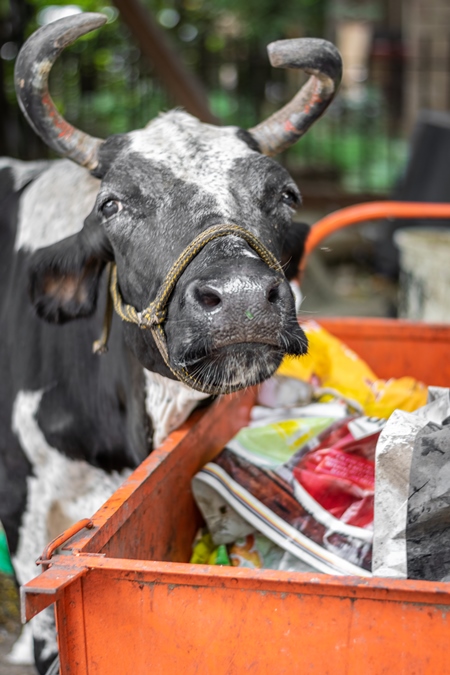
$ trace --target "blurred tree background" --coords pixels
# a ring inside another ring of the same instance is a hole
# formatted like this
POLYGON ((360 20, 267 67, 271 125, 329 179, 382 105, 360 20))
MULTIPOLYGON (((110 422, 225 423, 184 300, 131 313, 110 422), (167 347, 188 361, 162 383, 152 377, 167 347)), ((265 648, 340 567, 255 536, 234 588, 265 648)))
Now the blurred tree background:
MULTIPOLYGON (((140 0, 179 59, 197 77, 203 88, 211 111, 223 123, 249 127, 274 111, 290 98, 304 81, 304 76, 296 72, 272 69, 267 59, 266 46, 272 40, 290 37, 314 36, 332 39, 343 49, 346 74, 341 91, 325 116, 307 135, 282 158, 292 172, 301 179, 304 192, 354 196, 349 198, 359 202, 363 196, 388 194, 405 162, 406 146, 402 124, 403 48, 399 33, 401 0, 284 0, 173 0, 140 0)), ((13 86, 13 72, 16 55, 25 38, 39 26, 71 12, 98 11, 107 14, 108 22, 104 28, 81 39, 63 54, 54 67, 51 77, 52 96, 63 114, 77 126, 99 137, 141 127, 157 114, 179 104, 158 74, 158 69, 142 52, 139 41, 124 21, 114 3, 107 0, 79 0, 72 4, 58 0, 0 0, 0 153, 27 159, 45 155, 47 151, 28 127, 18 109, 13 86)))

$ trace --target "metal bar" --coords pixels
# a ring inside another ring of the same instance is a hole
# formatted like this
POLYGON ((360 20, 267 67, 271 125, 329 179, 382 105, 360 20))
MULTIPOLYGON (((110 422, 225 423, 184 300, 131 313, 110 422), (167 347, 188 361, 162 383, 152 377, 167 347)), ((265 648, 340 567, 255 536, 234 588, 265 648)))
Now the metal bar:
POLYGON ((332 213, 318 221, 313 227, 306 243, 305 252, 307 256, 314 249, 327 237, 338 230, 360 222, 385 218, 411 218, 418 219, 423 218, 450 219, 450 203, 433 203, 389 201, 379 201, 347 207, 332 213))
POLYGON ((55 538, 46 546, 41 556, 36 560, 36 565, 42 565, 44 570, 48 569, 53 552, 65 543, 84 528, 88 529, 92 529, 94 525, 91 519, 86 518, 77 522, 55 538))
MULTIPOLYGON (((100 555, 81 555, 76 557, 76 565, 82 568, 102 573, 102 578, 129 581, 135 579, 139 582, 173 585, 189 585, 195 587, 217 587, 241 590, 250 589, 271 592, 343 597, 348 594, 360 598, 374 598, 405 602, 409 601, 430 604, 450 605, 450 589, 448 583, 417 580, 406 580, 383 578, 369 578, 323 575, 315 573, 291 573, 277 570, 240 568, 173 562, 104 557, 100 555)), ((58 564, 64 561, 65 556, 58 556, 58 564)))

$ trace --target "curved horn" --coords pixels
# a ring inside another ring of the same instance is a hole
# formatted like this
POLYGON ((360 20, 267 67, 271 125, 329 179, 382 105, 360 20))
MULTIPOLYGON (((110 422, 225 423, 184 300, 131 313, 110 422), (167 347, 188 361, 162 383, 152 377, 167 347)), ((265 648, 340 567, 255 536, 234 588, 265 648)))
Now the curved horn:
POLYGON ((323 39, 304 38, 273 42, 267 47, 272 67, 302 69, 311 76, 294 98, 280 110, 263 122, 249 130, 258 143, 263 154, 271 156, 278 154, 296 142, 321 115, 333 99, 340 82, 342 73, 342 60, 339 52, 333 44, 323 39))
POLYGON ((19 104, 29 124, 48 146, 60 155, 67 157, 90 170, 95 169, 98 163, 98 151, 103 141, 82 132, 68 123, 58 112, 48 90, 48 79, 51 68, 62 51, 79 37, 103 25, 107 19, 104 15, 95 13, 81 13, 58 20, 40 28, 26 41, 18 56, 15 69, 15 86, 19 104))

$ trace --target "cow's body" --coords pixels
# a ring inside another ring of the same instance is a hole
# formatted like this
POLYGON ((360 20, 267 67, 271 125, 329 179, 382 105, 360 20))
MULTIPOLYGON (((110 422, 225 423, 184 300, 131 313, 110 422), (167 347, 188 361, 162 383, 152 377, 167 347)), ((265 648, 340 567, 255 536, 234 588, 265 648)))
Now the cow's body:
MULTIPOLYGON (((0 518, 6 530, 19 582, 24 583, 36 574, 35 561, 48 541, 78 519, 92 515, 142 459, 188 416, 198 402, 209 396, 161 374, 144 368, 124 340, 124 326, 117 316, 113 320, 108 352, 100 357, 92 353, 92 344, 101 332, 107 289, 105 278, 100 285, 98 306, 93 316, 55 326, 40 319, 33 310, 28 292, 29 263, 35 251, 40 251, 80 231, 98 196, 101 181, 68 160, 31 164, 1 159, 0 178, 3 188, 0 210, 3 222, 0 232, 2 281, 0 351, 0 403, 2 426, 0 433, 0 518)), ((168 199, 169 218, 181 217, 191 236, 197 214, 207 213, 207 220, 241 222, 244 212, 246 227, 259 217, 254 202, 265 189, 264 181, 257 185, 258 173, 239 166, 250 158, 272 164, 271 160, 261 157, 238 137, 238 130, 228 130, 228 136, 211 127, 211 138, 200 148, 192 131, 200 128, 200 123, 184 113, 170 113, 142 132, 134 132, 135 157, 136 177, 132 184, 143 185, 145 173, 164 178, 176 193, 175 211, 183 208, 183 216, 169 214, 174 202, 168 199), (157 147, 155 160, 152 138, 163 138, 167 134, 167 154, 157 147), (208 155, 213 159, 224 158, 217 169, 208 165, 208 155), (169 152, 171 139, 178 157, 169 152), (192 211, 182 206, 197 201, 192 211), (220 147, 214 149, 214 134, 220 147), (191 166, 182 167, 183 157, 191 166), (248 199, 239 199, 240 190, 248 199), (228 185, 223 177, 231 175, 228 185)), ((222 241, 222 253, 252 261, 258 256, 234 236, 222 241)), ((47 639, 48 621, 44 616, 36 620, 35 637, 44 643, 47 639)), ((184 247, 181 234, 175 254, 184 247)), ((47 647, 40 654, 46 664, 47 647)), ((165 372, 163 363, 155 369, 165 372)))
MULTIPOLYGON (((0 392, 0 520, 5 528, 19 583, 24 583, 36 575, 35 561, 48 541, 82 517, 92 515, 155 445, 159 444, 170 431, 180 424, 206 395, 189 389, 183 384, 144 369, 124 344, 120 320, 114 320, 107 354, 100 358, 92 353, 92 343, 98 337, 103 318, 103 301, 93 317, 59 327, 39 320, 29 302, 27 264, 32 251, 81 230, 85 218, 91 210, 98 191, 99 180, 67 160, 31 163, 0 159, 0 268, 1 272, 0 392)), ((37 639, 46 640, 49 621, 37 617, 35 631, 37 639)))
MULTIPOLYGON (((60 117, 47 93, 47 77, 52 63, 64 46, 105 21, 100 15, 76 15, 47 26, 32 36, 18 57, 16 73, 17 96, 30 123, 54 150, 73 159, 28 164, 0 159, 0 518, 5 527, 19 581, 23 584, 36 573, 34 562, 48 541, 78 519, 92 515, 131 470, 205 399, 261 382, 275 372, 284 354, 302 355, 307 341, 297 322, 293 295, 279 261, 294 274, 307 231, 291 222, 294 208, 300 204, 299 190, 287 172, 268 157, 292 144, 328 106, 340 76, 340 58, 333 46, 320 40, 280 43, 277 63, 306 67, 314 76, 285 109, 249 132, 233 127, 220 128, 204 124, 180 110, 164 114, 143 129, 100 141, 77 130, 60 117), (101 332, 109 289, 104 271, 107 264, 118 278, 111 288, 116 310, 106 355, 93 355, 91 347, 101 332), (194 240, 195 250, 173 279, 170 270, 184 256, 194 240), (163 304, 151 309, 170 282, 163 304)), ((55 643, 48 615, 36 616, 35 638, 40 672, 44 673, 55 657, 55 643)))

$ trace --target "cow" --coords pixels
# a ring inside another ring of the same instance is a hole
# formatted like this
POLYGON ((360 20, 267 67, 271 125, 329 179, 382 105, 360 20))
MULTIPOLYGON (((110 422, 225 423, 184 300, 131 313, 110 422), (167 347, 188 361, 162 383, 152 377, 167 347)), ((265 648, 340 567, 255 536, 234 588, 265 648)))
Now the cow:
MULTIPOLYGON (((307 350, 307 340, 297 321, 293 294, 282 267, 287 264, 292 277, 303 246, 306 231, 292 221, 294 211, 302 202, 297 186, 285 169, 271 158, 300 138, 331 102, 341 77, 341 59, 335 47, 322 39, 286 40, 269 46, 273 66, 301 68, 311 77, 290 103, 251 130, 208 125, 179 109, 162 114, 142 129, 100 140, 78 130, 61 117, 48 93, 48 76, 53 63, 66 46, 105 23, 105 16, 87 13, 70 16, 38 29, 22 48, 16 63, 16 90, 20 105, 33 130, 63 159, 33 162, 0 159, 0 312, 0 518, 6 532, 18 580, 21 584, 36 575, 35 561, 47 542, 81 517, 91 515, 150 452, 199 405, 207 405, 214 397, 262 382, 274 373, 285 354, 300 356, 307 350)), ((38 672, 58 672, 56 644, 48 614, 35 618, 34 646, 38 672)))

